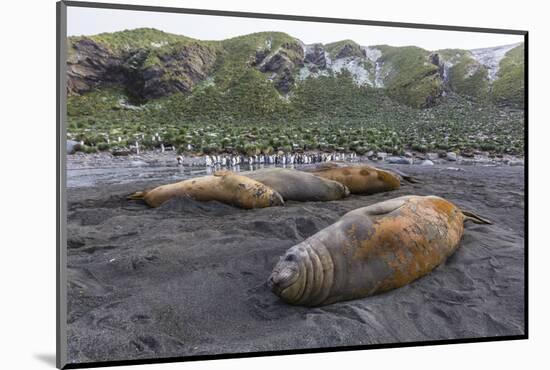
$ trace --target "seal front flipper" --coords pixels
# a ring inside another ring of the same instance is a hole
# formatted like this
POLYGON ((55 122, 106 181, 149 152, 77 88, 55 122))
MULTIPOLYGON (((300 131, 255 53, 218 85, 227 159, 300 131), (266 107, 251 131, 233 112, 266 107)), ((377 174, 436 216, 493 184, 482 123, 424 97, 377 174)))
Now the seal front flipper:
POLYGON ((359 210, 348 212, 351 213, 358 211, 362 213, 367 215, 372 216, 384 215, 392 212, 398 209, 404 205, 409 199, 417 197, 413 195, 407 195, 396 198, 390 199, 382 202, 376 203, 366 207, 358 209, 359 210))
POLYGON ((467 221, 471 221, 477 224, 485 224, 492 225, 492 222, 473 213, 468 211, 462 211, 462 213, 464 216, 464 220, 467 221))

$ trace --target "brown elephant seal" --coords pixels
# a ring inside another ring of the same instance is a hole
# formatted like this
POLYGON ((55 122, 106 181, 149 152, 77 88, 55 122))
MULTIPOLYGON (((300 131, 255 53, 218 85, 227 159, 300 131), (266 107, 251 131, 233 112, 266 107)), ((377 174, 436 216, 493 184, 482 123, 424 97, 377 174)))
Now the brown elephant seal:
POLYGON ((224 203, 247 209, 284 205, 284 201, 280 194, 269 187, 259 182, 244 176, 238 175, 229 171, 219 171, 213 175, 194 178, 171 184, 162 185, 148 191, 135 193, 129 196, 128 199, 143 199, 150 207, 158 207, 163 203, 171 198, 187 196, 200 201, 208 201, 215 200, 224 203))
POLYGON ((287 303, 306 306, 318 306, 346 300, 361 298, 400 287, 430 272, 457 249, 463 233, 463 224, 465 220, 486 224, 491 223, 471 213, 462 211, 449 201, 435 196, 404 196, 354 210, 346 214, 337 222, 289 249, 276 265, 267 282, 271 289, 287 303))
POLYGON ((350 193, 346 186, 338 182, 330 180, 305 172, 292 169, 273 168, 259 170, 239 173, 242 175, 250 178, 270 187, 276 191, 282 196, 284 200, 303 201, 328 201, 341 199, 348 196, 350 193))
MULTIPOLYGON (((365 164, 355 165, 351 165, 341 164, 333 162, 324 163, 312 169, 306 171, 320 177, 338 182, 346 186, 352 194, 371 194, 399 189, 402 176, 390 171, 377 168, 365 164)), ((406 176, 408 181, 415 182, 412 178, 406 176)))

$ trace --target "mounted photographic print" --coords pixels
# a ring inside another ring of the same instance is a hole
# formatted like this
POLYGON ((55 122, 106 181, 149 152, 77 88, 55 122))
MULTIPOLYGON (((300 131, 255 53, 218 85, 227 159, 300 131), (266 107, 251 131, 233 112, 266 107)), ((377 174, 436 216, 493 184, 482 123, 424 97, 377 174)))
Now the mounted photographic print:
POLYGON ((339 19, 60 1, 58 11, 58 368, 193 360, 527 338, 526 192, 527 72, 527 32, 339 19))

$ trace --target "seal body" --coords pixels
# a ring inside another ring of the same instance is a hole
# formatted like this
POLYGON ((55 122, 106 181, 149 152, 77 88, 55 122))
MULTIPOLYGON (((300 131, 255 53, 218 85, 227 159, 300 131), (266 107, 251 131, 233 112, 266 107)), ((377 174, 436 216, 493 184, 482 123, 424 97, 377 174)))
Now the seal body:
POLYGON ((351 211, 334 224, 318 232, 301 243, 290 248, 276 265, 268 281, 273 291, 287 303, 308 306, 315 306, 359 298, 401 287, 430 272, 456 250, 462 237, 464 220, 469 219, 479 223, 490 223, 476 216, 470 217, 449 201, 435 196, 404 196, 351 211))
POLYGON ((187 196, 200 201, 209 201, 214 200, 246 209, 261 208, 280 205, 284 204, 282 197, 275 191, 269 187, 259 182, 243 176, 227 171, 222 171, 211 176, 207 176, 190 179, 175 183, 159 186, 149 191, 143 192, 138 192, 128 197, 130 199, 143 199, 150 207, 158 207, 167 200, 177 197, 182 197, 187 196))
POLYGON ((399 189, 400 185, 400 177, 392 172, 365 165, 340 165, 333 163, 325 163, 308 172, 320 177, 338 182, 346 186, 352 194, 371 194, 399 189))
POLYGON ((241 175, 248 177, 270 187, 276 191, 282 196, 284 200, 305 201, 328 201, 341 199, 349 195, 349 191, 346 186, 338 182, 327 179, 305 172, 292 169, 274 168, 245 172, 241 173, 241 175))

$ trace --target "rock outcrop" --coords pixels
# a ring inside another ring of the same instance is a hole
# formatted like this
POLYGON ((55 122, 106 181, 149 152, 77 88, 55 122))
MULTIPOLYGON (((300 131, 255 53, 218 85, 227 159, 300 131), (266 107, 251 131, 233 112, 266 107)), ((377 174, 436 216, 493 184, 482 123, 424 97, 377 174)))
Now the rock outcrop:
POLYGON ((69 54, 67 62, 67 89, 70 94, 80 94, 109 83, 123 83, 124 79, 121 67, 123 62, 121 58, 117 56, 108 48, 88 38, 82 38, 73 43, 69 47, 69 54))
POLYGON ((314 65, 319 69, 325 69, 327 65, 327 62, 324 48, 323 48, 322 44, 314 44, 306 47, 306 52, 304 60, 305 63, 309 63, 314 65))
POLYGON ((156 98, 169 95, 176 92, 190 92, 193 87, 208 77, 214 66, 216 59, 216 52, 210 48, 197 44, 190 44, 177 49, 172 53, 158 56, 160 63, 140 70, 139 78, 143 79, 143 88, 141 92, 141 96, 147 99, 156 98))
POLYGON ((360 57, 358 58, 366 57, 366 53, 357 44, 353 43, 345 43, 338 52, 335 57, 336 59, 354 57, 360 57))
MULTIPOLYGON (((285 43, 276 51, 263 59, 258 66, 260 71, 269 74, 276 87, 280 92, 287 93, 289 92, 295 81, 294 75, 297 68, 303 66, 304 58, 304 51, 302 47, 299 43, 285 43)), ((258 53, 255 58, 258 59, 258 53)))
POLYGON ((71 44, 67 66, 68 83, 67 87, 69 94, 81 94, 99 87, 115 84, 122 84, 130 94, 137 98, 144 99, 150 99, 162 97, 178 92, 190 92, 195 85, 206 78, 211 71, 216 60, 216 52, 211 48, 195 43, 172 48, 166 53, 158 53, 150 49, 139 49, 117 52, 104 45, 88 38, 83 38, 71 44))

